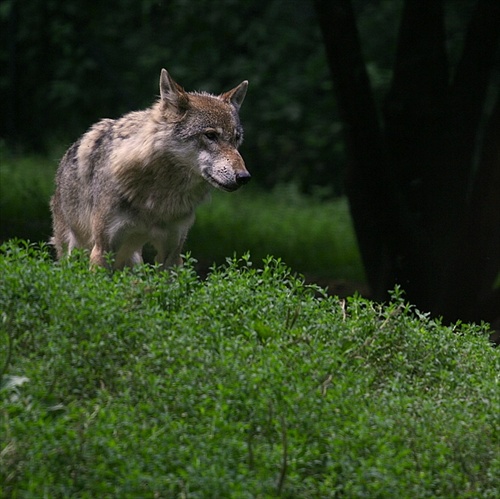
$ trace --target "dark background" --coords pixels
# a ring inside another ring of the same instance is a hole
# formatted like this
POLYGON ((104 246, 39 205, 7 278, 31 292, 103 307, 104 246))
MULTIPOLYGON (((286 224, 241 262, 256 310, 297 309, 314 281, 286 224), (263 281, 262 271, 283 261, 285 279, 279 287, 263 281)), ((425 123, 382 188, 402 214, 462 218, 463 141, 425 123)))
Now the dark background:
MULTIPOLYGON (((227 90, 246 78, 251 83, 242 114, 246 136, 243 152, 250 170, 261 185, 270 186, 280 181, 295 180, 306 191, 320 185, 335 194, 343 193, 342 166, 345 161, 339 120, 321 34, 313 2, 305 0, 164 0, 111 0, 107 2, 89 2, 85 0, 3 0, 0 12, 2 40, 0 51, 2 116, 0 134, 9 144, 39 150, 54 142, 70 143, 91 124, 103 117, 116 117, 126 112, 149 106, 157 96, 160 68, 165 67, 186 90, 205 90, 217 93, 227 90)), ((366 44, 364 50, 376 92, 381 95, 389 83, 401 1, 354 2, 366 44)), ((459 23, 459 8, 451 23, 459 23)))

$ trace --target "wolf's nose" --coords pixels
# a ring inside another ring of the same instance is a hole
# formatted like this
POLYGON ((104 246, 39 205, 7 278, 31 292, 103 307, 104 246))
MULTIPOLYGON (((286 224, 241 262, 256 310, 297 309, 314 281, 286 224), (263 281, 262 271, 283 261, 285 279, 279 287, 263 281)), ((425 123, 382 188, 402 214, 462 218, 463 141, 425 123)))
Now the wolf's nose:
POLYGON ((250 181, 251 177, 250 173, 246 172, 238 172, 236 176, 236 183, 240 186, 247 184, 250 181))

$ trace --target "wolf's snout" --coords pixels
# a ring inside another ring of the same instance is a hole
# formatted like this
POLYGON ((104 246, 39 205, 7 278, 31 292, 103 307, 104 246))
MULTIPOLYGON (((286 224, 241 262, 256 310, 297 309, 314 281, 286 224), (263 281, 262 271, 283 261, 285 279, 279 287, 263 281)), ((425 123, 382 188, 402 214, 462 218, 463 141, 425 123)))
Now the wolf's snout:
POLYGON ((238 186, 241 186, 246 184, 250 181, 251 177, 250 173, 246 171, 244 172, 238 172, 236 176, 236 182, 238 186))

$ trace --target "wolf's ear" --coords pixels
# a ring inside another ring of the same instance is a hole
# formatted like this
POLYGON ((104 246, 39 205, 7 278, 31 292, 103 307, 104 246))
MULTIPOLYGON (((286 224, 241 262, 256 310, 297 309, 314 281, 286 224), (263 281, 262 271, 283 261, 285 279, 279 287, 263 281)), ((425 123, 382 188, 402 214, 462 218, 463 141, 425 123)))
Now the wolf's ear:
POLYGON ((179 111, 184 111, 188 108, 189 98, 186 92, 181 86, 177 84, 165 69, 162 69, 160 77, 160 93, 161 99, 179 111))
POLYGON ((248 81, 244 80, 241 84, 229 91, 222 94, 221 97, 223 100, 231 104, 238 110, 239 110, 242 104, 246 94, 248 86, 248 81))

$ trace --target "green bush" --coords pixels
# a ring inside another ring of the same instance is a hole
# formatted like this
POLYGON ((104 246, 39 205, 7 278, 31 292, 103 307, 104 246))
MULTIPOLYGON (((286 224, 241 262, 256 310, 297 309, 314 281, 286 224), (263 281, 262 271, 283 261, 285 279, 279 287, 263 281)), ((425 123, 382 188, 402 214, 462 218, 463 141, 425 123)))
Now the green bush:
POLYGON ((391 302, 381 306, 356 296, 346 301, 326 296, 320 288, 306 285, 278 260, 268 257, 261 268, 254 268, 248 255, 212 269, 205 281, 198 279, 189 256, 184 267, 165 273, 146 265, 114 274, 102 269, 88 271, 88 258, 79 254, 55 265, 46 251, 22 242, 11 242, 0 249, 0 285, 0 485, 3 497, 387 497, 496 497, 500 486, 500 435, 498 431, 500 352, 488 344, 486 327, 461 324, 447 328, 406 304, 397 289, 391 302))

